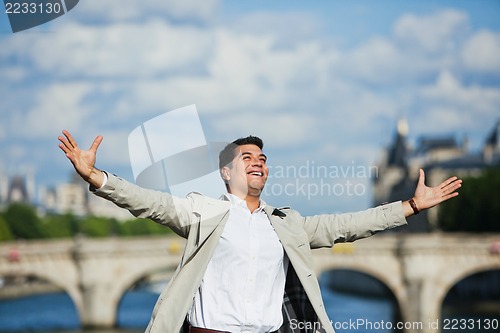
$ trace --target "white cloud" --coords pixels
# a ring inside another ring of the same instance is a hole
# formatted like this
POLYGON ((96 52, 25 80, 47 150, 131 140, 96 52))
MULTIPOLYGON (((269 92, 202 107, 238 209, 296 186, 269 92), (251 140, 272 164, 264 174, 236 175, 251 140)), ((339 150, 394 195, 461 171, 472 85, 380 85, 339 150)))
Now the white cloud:
MULTIPOLYGON (((99 165, 103 165, 115 167, 117 166, 130 165, 130 161, 129 156, 127 142, 129 134, 130 134, 128 130, 108 129, 99 134, 104 138, 99 148, 98 157, 98 161, 99 165)), ((82 133, 82 145, 86 148, 90 147, 91 144, 97 134, 86 135, 82 133)))
POLYGON ((500 89, 475 85, 465 85, 455 76, 449 72, 443 71, 433 84, 420 88, 418 101, 418 117, 414 117, 411 125, 418 134, 453 135, 457 136, 470 135, 471 149, 479 149, 493 123, 498 120, 498 105, 500 105, 500 89))
POLYGON ((251 34, 265 36, 279 36, 279 39, 275 40, 275 44, 280 47, 294 46, 299 41, 303 41, 317 38, 323 25, 321 19, 315 15, 305 12, 283 12, 277 13, 261 11, 254 13, 250 13, 242 17, 239 17, 230 23, 230 30, 239 34, 251 34))
POLYGON ((176 107, 194 103, 204 112, 213 113, 225 113, 249 109, 283 109, 295 105, 306 104, 316 96, 331 88, 329 84, 329 68, 331 54, 322 50, 318 41, 299 43, 292 48, 276 49, 273 46, 275 39, 269 36, 241 35, 222 29, 214 33, 213 53, 206 60, 205 65, 207 72, 201 75, 180 74, 149 80, 137 80, 130 92, 130 100, 124 103, 123 109, 150 108, 162 109, 169 105, 176 107))
POLYGON ((400 78, 404 71, 404 66, 405 60, 401 53, 391 41, 380 37, 376 37, 368 41, 352 51, 345 54, 341 61, 337 62, 338 71, 341 71, 345 78, 349 78, 349 76, 353 76, 361 80, 371 83, 390 83, 400 78))
POLYGON ((134 0, 88 0, 84 1, 80 1, 78 6, 70 13, 79 19, 90 22, 101 21, 107 22, 120 21, 142 20, 146 17, 156 16, 174 20, 193 19, 204 21, 208 21, 213 17, 214 13, 218 6, 219 0, 205 0, 201 1, 195 0, 167 1, 145 0, 138 1, 134 0))
POLYGON ((396 23, 394 27, 394 33, 400 42, 415 49, 420 49, 426 52, 433 53, 439 52, 445 50, 452 50, 456 48, 456 39, 462 34, 468 30, 468 17, 466 13, 452 9, 440 11, 431 15, 419 16, 412 14, 407 14, 401 17, 396 23))
POLYGON ((420 95, 429 102, 436 104, 454 105, 456 109, 461 110, 461 112, 489 117, 493 118, 498 115, 498 105, 500 105, 500 88, 481 87, 477 85, 465 86, 455 77, 450 72, 444 71, 438 77, 435 84, 422 88, 420 95))
POLYGON ((3 52, 5 57, 10 54, 34 63, 38 71, 49 72, 56 77, 77 77, 81 79, 87 77, 111 78, 116 77, 153 77, 157 75, 163 75, 170 71, 188 71, 199 68, 208 54, 212 40, 211 34, 199 28, 191 26, 176 27, 160 20, 152 20, 143 24, 131 23, 119 23, 107 26, 91 26, 71 23, 66 25, 64 32, 43 35, 37 34, 20 36, 19 38, 10 38, 3 52), (46 45, 58 45, 50 48, 46 45), (25 48, 28 43, 30 48, 25 48))
POLYGON ((16 82, 20 82, 24 80, 27 76, 28 74, 26 69, 21 67, 22 66, 15 66, 7 68, 3 68, 2 77, 3 75, 3 80, 13 83, 16 82))
POLYGON ((10 145, 5 153, 5 154, 9 161, 13 161, 17 162, 20 160, 29 156, 29 152, 26 146, 21 144, 12 144, 14 145, 10 145))
POLYGON ((17 114, 13 120, 11 135, 34 138, 52 136, 56 137, 62 129, 82 128, 85 123, 83 120, 88 117, 92 118, 93 114, 92 110, 86 109, 83 101, 91 90, 91 85, 84 83, 68 83, 64 84, 53 84, 39 90, 34 98, 33 106, 28 110, 26 114, 17 114), (18 131, 19 128, 23 128, 23 131, 18 131))
POLYGON ((474 119, 477 115, 474 114, 474 112, 465 112, 451 105, 437 105, 433 106, 426 111, 426 124, 425 128, 421 128, 422 132, 445 133, 449 133, 451 130, 456 129, 463 127, 463 121, 474 122, 474 119))
POLYGON ((290 149, 293 145, 302 144, 306 142, 313 142, 318 139, 318 120, 314 115, 305 113, 301 114, 297 114, 262 112, 245 112, 237 113, 216 118, 212 125, 220 132, 227 133, 230 137, 235 138, 248 135, 255 135, 260 137, 265 140, 266 144, 274 148, 285 148, 290 149))
POLYGON ((491 72, 500 73, 500 34, 486 30, 482 30, 472 36, 464 43, 461 54, 464 65, 471 70, 481 72, 491 72))

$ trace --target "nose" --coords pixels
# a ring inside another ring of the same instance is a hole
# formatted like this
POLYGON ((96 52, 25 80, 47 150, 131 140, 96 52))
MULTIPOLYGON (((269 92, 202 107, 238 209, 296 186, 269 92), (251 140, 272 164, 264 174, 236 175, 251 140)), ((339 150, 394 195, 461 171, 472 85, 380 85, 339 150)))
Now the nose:
POLYGON ((262 165, 262 160, 261 162, 260 158, 253 158, 252 161, 252 166, 257 166, 261 167, 262 165))

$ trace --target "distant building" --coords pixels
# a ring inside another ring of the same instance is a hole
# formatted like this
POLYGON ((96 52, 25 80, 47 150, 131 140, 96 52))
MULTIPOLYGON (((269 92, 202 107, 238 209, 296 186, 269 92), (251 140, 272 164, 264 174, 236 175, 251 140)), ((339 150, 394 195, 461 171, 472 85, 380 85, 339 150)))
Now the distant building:
POLYGON ((127 211, 118 207, 110 202, 101 198, 95 196, 90 193, 88 187, 90 186, 75 173, 70 183, 65 183, 57 185, 54 189, 44 191, 43 200, 46 211, 61 214, 70 213, 79 216, 91 215, 118 219, 119 220, 125 220, 135 218, 127 211))
MULTIPOLYGON (((461 177, 479 175, 485 168, 493 166, 500 166, 500 121, 498 121, 486 139, 481 152, 475 153, 469 152, 467 139, 459 141, 454 137, 423 137, 418 140, 415 149, 410 148, 407 143, 408 125, 406 120, 402 119, 398 121, 396 134, 392 142, 382 156, 379 166, 378 178, 374 179, 374 204, 376 205, 386 202, 412 198, 419 176, 418 169, 423 168, 426 172, 426 184, 434 186, 453 175, 461 177)), ((437 207, 413 217, 407 228, 398 229, 398 232, 427 232, 437 229, 438 209, 437 207)))
POLYGON ((35 198, 35 182, 33 172, 28 171, 23 173, 16 172, 15 174, 11 175, 0 169, 0 207, 4 207, 12 203, 32 203, 35 198))
POLYGON ((71 183, 59 184, 55 189, 55 211, 58 213, 71 213, 79 216, 83 216, 88 214, 88 208, 87 201, 88 203, 87 193, 83 184, 76 179, 73 179, 71 183))
POLYGON ((25 180, 22 176, 13 176, 10 180, 8 187, 7 196, 7 203, 15 203, 20 202, 27 203, 29 202, 29 198, 25 180))
POLYGON ((3 206, 6 202, 7 195, 8 191, 8 178, 6 174, 0 168, 0 206, 3 206))
POLYGON ((16 203, 23 203, 30 204, 35 206, 39 214, 44 215, 48 213, 55 214, 63 214, 70 213, 79 216, 83 216, 90 215, 113 218, 120 220, 127 220, 135 217, 126 210, 118 207, 108 201, 91 194, 88 188, 88 184, 84 181, 74 172, 72 178, 69 183, 62 183, 50 188, 43 186, 35 186, 35 180, 34 173, 30 171, 21 172, 17 172, 13 175, 0 169, 0 210, 5 209, 9 204, 16 203))

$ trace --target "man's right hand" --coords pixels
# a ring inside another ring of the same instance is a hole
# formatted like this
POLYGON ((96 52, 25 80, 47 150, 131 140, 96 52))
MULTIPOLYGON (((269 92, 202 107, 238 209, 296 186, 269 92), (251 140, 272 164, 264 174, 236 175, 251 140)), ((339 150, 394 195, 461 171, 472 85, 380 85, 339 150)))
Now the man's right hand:
POLYGON ((93 187, 100 188, 104 181, 104 177, 103 172, 95 168, 96 156, 97 150, 104 137, 100 136, 100 135, 96 137, 89 150, 81 150, 74 139, 68 131, 63 130, 64 137, 60 135, 58 138, 60 142, 59 147, 61 148, 73 165, 78 174, 93 187))

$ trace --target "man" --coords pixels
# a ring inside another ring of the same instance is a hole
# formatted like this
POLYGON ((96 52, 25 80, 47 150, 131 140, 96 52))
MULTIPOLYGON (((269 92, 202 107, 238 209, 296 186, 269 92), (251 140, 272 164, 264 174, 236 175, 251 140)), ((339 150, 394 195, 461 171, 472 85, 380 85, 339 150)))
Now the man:
POLYGON ((89 150, 81 150, 69 132, 63 130, 59 145, 82 178, 88 182, 94 193, 128 210, 136 216, 149 218, 170 228, 187 240, 181 261, 169 284, 159 297, 146 331, 171 333, 184 332, 202 333, 219 332, 335 332, 325 312, 317 279, 311 266, 311 248, 332 247, 334 243, 350 241, 370 236, 379 231, 405 224, 405 218, 457 195, 462 181, 453 176, 436 187, 430 188, 424 185, 424 172, 420 169, 420 178, 413 198, 408 201, 392 203, 357 213, 303 217, 297 212, 288 208, 277 209, 266 204, 260 197, 268 176, 267 159, 262 150, 262 140, 252 136, 236 140, 220 153, 220 173, 228 191, 220 201, 191 192, 186 198, 177 198, 165 193, 144 189, 95 168, 96 153, 103 136, 97 136, 89 150))

